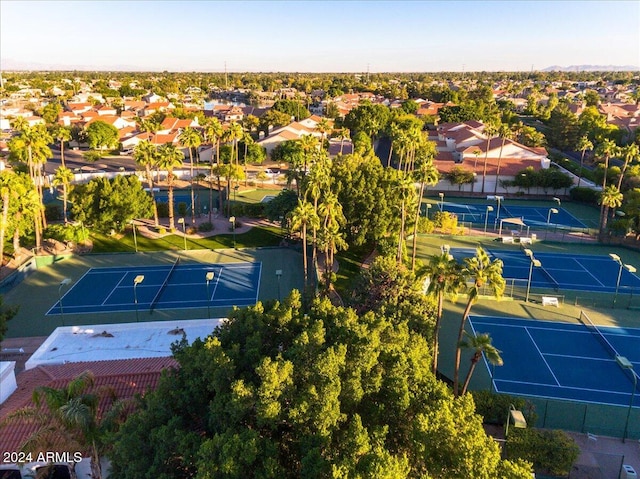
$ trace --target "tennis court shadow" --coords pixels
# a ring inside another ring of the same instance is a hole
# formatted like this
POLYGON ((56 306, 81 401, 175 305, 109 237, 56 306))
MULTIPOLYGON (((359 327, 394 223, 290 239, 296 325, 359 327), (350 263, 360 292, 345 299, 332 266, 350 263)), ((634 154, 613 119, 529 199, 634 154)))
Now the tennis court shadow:
MULTIPOLYGON (((523 304, 522 308, 527 315, 532 319, 541 319, 541 317, 547 317, 549 314, 549 308, 546 308, 540 305, 540 306, 528 304, 523 304)), ((573 315, 562 313, 560 308, 553 307, 554 311, 553 312, 554 319, 565 319, 574 322, 578 319, 573 315)))

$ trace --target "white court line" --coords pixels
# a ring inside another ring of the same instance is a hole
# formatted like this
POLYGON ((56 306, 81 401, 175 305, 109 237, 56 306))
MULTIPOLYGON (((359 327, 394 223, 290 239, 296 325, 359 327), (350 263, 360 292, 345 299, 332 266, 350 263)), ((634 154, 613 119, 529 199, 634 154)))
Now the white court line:
POLYGON ((262 262, 259 262, 258 265, 259 265, 258 274, 258 279, 256 288, 255 303, 257 303, 259 294, 261 278, 262 274, 262 262))
POLYGON ((221 268, 218 274, 217 276, 216 274, 216 280, 214 286, 213 291, 210 298, 207 299, 209 300, 207 301, 212 302, 216 292, 220 279, 221 276, 224 268, 221 268))
MULTIPOLYGON (((507 383, 518 384, 522 384, 534 386, 540 386, 552 388, 556 388, 565 390, 584 391, 594 392, 614 395, 623 396, 627 396, 631 395, 628 392, 614 391, 603 389, 582 388, 578 387, 568 386, 555 386, 550 384, 520 381, 503 379, 499 379, 496 381, 501 381, 507 383)), ((555 398, 558 399, 563 399, 561 398, 555 398)))
POLYGON ((127 276, 128 272, 125 272, 118 283, 113 287, 111 291, 106 297, 100 305, 100 306, 104 306, 107 300, 112 296, 115 291, 120 285, 126 276, 127 276))
POLYGON ((533 344, 540 355, 540 356, 549 370, 549 371, 553 377, 559 387, 561 385, 553 372, 553 371, 547 362, 544 356, 539 349, 537 344, 526 327, 524 328, 527 334, 530 338, 533 344))
POLYGON ((588 270, 583 266, 581 262, 576 259, 574 259, 572 258, 575 263, 576 263, 586 272, 593 278, 604 288, 606 288, 606 286, 588 270))
POLYGON ((580 356, 567 355, 551 353, 547 353, 544 355, 562 358, 568 358, 586 360, 600 361, 609 362, 615 362, 615 360, 610 358, 599 358, 580 356))

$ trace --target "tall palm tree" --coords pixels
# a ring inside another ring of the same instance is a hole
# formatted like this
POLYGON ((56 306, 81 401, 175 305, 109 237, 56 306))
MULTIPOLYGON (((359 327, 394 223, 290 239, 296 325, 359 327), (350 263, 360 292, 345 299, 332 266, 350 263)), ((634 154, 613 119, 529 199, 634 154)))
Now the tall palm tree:
POLYGON ((492 138, 496 133, 498 131, 496 126, 491 123, 487 123, 484 129, 484 133, 487 138, 487 142, 483 168, 482 187, 481 192, 484 193, 485 191, 485 184, 487 168, 488 155, 490 146, 490 142, 492 138))
POLYGON ((307 229, 310 225, 314 230, 318 228, 320 223, 319 218, 312 204, 306 201, 298 200, 298 205, 291 213, 291 217, 290 228, 294 231, 300 231, 301 233, 303 244, 303 254, 304 282, 305 286, 307 285, 308 275, 307 244, 307 229))
MULTIPOLYGON (((221 124, 217 118, 208 118, 203 127, 203 129, 206 141, 210 142, 212 146, 215 142, 216 148, 216 164, 219 165, 220 159, 220 144, 224 131, 221 124)), ((209 222, 212 222, 213 199, 212 196, 212 182, 211 180, 214 175, 213 156, 210 165, 210 178, 209 185, 210 189, 209 194, 209 222)), ((219 211, 223 213, 224 209, 223 198, 221 186, 221 180, 220 175, 216 175, 217 177, 219 211)))
POLYGON ((9 212, 11 203, 11 199, 15 197, 18 192, 16 188, 17 175, 10 170, 5 170, 0 171, 0 198, 2 202, 2 212, 0 222, 0 268, 3 264, 5 239, 7 230, 9 223, 9 212))
POLYGON ((503 265, 502 261, 498 259, 491 261, 487 252, 481 247, 477 247, 475 256, 473 257, 464 259, 465 266, 463 270, 463 274, 467 282, 473 282, 467 289, 466 292, 468 298, 467 303, 462 315, 456 344, 453 391, 456 396, 459 394, 459 376, 461 349, 461 345, 464 334, 466 321, 473 305, 477 300, 483 288, 488 287, 496 298, 501 297, 504 292, 506 283, 502 275, 503 265))
POLYGON ((581 137, 578 141, 577 145, 577 149, 581 151, 580 168, 578 182, 577 187, 580 187, 582 176, 584 159, 586 150, 593 150, 593 144, 586 135, 581 137))
POLYGON ((68 204, 68 199, 69 187, 74 178, 74 175, 72 171, 64 166, 60 166, 56 171, 53 181, 53 186, 62 186, 63 192, 63 213, 64 223, 67 224, 68 220, 67 208, 68 204))
MULTIPOLYGON (((609 161, 612 155, 613 156, 618 152, 618 148, 614 141, 606 139, 600 144, 599 144, 595 151, 596 155, 604 159, 604 173, 602 183, 602 195, 605 192, 607 184, 607 178, 609 167, 609 161)), ((603 223, 606 223, 604 215, 605 215, 605 204, 601 202, 601 206, 599 222, 599 235, 601 240, 604 233, 603 223)))
POLYGON ((397 259, 399 265, 402 261, 402 257, 406 222, 406 211, 415 200, 415 188, 409 176, 407 176, 403 173, 398 185, 398 190, 401 202, 400 208, 401 218, 401 226, 398 239, 398 246, 397 259))
POLYGON ((317 154, 319 147, 319 143, 318 138, 312 135, 303 135, 298 139, 303 156, 303 166, 302 177, 304 177, 307 173, 309 163, 312 163, 311 159, 317 154))
POLYGON ((340 155, 344 154, 343 153, 344 142, 346 139, 350 139, 350 131, 347 127, 343 127, 338 130, 338 137, 340 140, 340 155))
POLYGON ((435 154, 434 146, 424 145, 424 147, 419 149, 417 160, 418 168, 413 171, 414 178, 420 182, 420 190, 418 198, 413 231, 412 262, 412 272, 415 268, 415 264, 417 248, 417 237, 422 199, 424 196, 425 185, 433 186, 438 183, 439 175, 437 168, 433 164, 433 158, 435 154))
POLYGON ((173 190, 175 177, 173 172, 174 168, 179 167, 183 165, 184 156, 182 152, 176 148, 174 144, 168 143, 161 146, 158 150, 158 157, 157 162, 158 168, 167 171, 169 222, 170 231, 175 229, 174 213, 174 199, 173 190))
POLYGON ((225 141, 232 143, 231 162, 235 157, 235 164, 238 165, 239 164, 238 157, 238 140, 242 138, 243 131, 242 127, 239 123, 235 122, 231 122, 224 134, 225 141))
POLYGON ((629 164, 632 163, 637 162, 640 157, 640 152, 639 147, 637 143, 631 143, 619 149, 620 154, 624 158, 624 162, 622 170, 618 179, 617 186, 618 190, 621 190, 623 179, 629 164))
POLYGON ((65 165, 64 148, 64 142, 71 140, 71 133, 70 129, 64 126, 59 126, 55 129, 54 136, 58 141, 60 146, 61 164, 64 168, 65 165))
POLYGON ((318 121, 316 125, 315 130, 321 133, 321 141, 320 143, 322 149, 325 145, 325 140, 327 133, 331 131, 332 128, 330 120, 324 117, 318 121))
POLYGON ((503 366, 503 360, 500 355, 500 351, 492 345, 492 340, 489 334, 485 333, 470 335, 464 331, 468 339, 461 343, 461 347, 473 350, 473 354, 471 358, 471 363, 460 394, 462 395, 466 394, 470 381, 476 366, 484 354, 488 362, 493 365, 503 366))
POLYGON ((439 333, 443 311, 444 296, 450 294, 455 294, 463 288, 465 284, 461 266, 459 265, 449 253, 443 252, 441 255, 432 255, 420 273, 428 276, 430 280, 427 290, 427 294, 435 295, 437 303, 437 310, 433 341, 433 356, 432 369, 434 374, 437 373, 439 350, 439 333))
POLYGON ((606 231, 609 213, 610 208, 614 210, 622 205, 623 195, 617 187, 613 185, 609 185, 601 194, 599 201, 604 210, 600 233, 603 236, 606 231))
MULTIPOLYGON (((116 401, 112 390, 105 388, 95 388, 95 376, 89 370, 72 379, 64 388, 37 387, 33 394, 34 406, 22 408, 8 415, 3 422, 9 423, 27 421, 38 428, 30 435, 23 446, 24 450, 35 452, 50 450, 66 450, 89 451, 90 457, 92 478, 101 479, 102 473, 100 461, 109 444, 109 436, 124 419, 130 401, 116 401), (109 406, 100 412, 100 404, 109 406)), ((72 463, 72 475, 76 478, 75 467, 72 463)))
POLYGON ((153 172, 157 165, 158 153, 156 146, 146 140, 141 142, 134 148, 133 157, 137 164, 143 166, 145 169, 145 175, 152 200, 153 205, 154 223, 157 228, 159 225, 159 221, 157 205, 155 198, 153 172))
POLYGON ((496 180, 494 188, 494 195, 496 194, 499 182, 500 170, 501 166, 501 162, 504 146, 507 139, 511 137, 511 131, 508 125, 503 124, 498 128, 498 133, 502 140, 498 160, 497 171, 496 176, 496 180))
POLYGON ((321 228, 319 238, 319 242, 325 253, 325 284, 327 292, 330 289, 333 270, 333 266, 335 258, 335 253, 339 250, 346 250, 348 245, 344 238, 344 234, 340 230, 338 223, 331 223, 321 228))
POLYGON ((192 152, 194 148, 198 148, 202 143, 202 138, 199 132, 192 128, 188 127, 183 130, 179 135, 179 139, 183 146, 187 147, 189 152, 190 166, 190 183, 191 205, 192 224, 195 224, 195 197, 193 180, 194 176, 193 159, 193 154, 192 152))
MULTIPOLYGON (((304 195, 306 200, 309 195, 313 200, 313 205, 316 216, 319 214, 319 200, 323 193, 329 189, 330 181, 329 168, 328 163, 322 162, 317 162, 311 166, 310 172, 305 178, 305 190, 304 195)), ((312 261, 314 268, 317 263, 317 231, 318 227, 313 226, 312 231, 312 261)))

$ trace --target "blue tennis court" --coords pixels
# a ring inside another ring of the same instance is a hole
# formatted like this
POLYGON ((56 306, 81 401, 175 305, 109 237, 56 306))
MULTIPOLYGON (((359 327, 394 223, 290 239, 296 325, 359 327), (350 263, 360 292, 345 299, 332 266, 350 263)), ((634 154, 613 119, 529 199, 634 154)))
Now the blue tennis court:
MULTIPOLYGON (((535 258, 541 262, 541 267, 533 267, 530 285, 535 288, 551 288, 556 289, 614 293, 616 289, 617 279, 620 269, 619 265, 608 256, 602 255, 578 255, 534 252, 535 258)), ((528 256, 521 250, 487 250, 491 257, 501 259, 503 263, 503 277, 508 280, 513 280, 516 284, 527 285, 531 262, 528 256)), ((621 274, 619 288, 620 293, 629 293, 640 292, 640 278, 635 274, 623 268, 621 274)), ((454 248, 449 252, 460 262, 462 258, 474 256, 475 250, 460 248, 454 248)))
MULTIPOLYGON (((613 405, 629 406, 634 385, 633 371, 623 369, 615 359, 615 354, 605 342, 609 343, 618 354, 627 358, 637 370, 640 365, 640 329, 630 328, 598 327, 605 340, 585 325, 523 319, 481 316, 469 316, 469 323, 475 333, 487 333, 491 335, 493 345, 500 350, 505 365, 493 368, 485 361, 496 391, 501 393, 613 405)), ((638 384, 634 400, 634 407, 640 407, 640 384, 638 384)))
POLYGON ((158 266, 134 267, 92 268, 74 284, 61 298, 62 306, 58 300, 46 315, 84 313, 121 312, 136 310, 136 299, 138 311, 154 310, 242 306, 252 305, 257 302, 262 263, 253 263, 197 264, 173 264, 158 266), (214 273, 213 279, 207 283, 206 276, 209 271, 214 273), (134 286, 134 278, 143 276, 142 281, 134 286))
MULTIPOLYGON (((587 228, 587 226, 580 221, 565 209, 556 206, 552 209, 558 213, 549 212, 552 208, 532 206, 523 206, 507 205, 501 204, 499 208, 495 203, 487 204, 473 204, 471 205, 446 202, 442 205, 444 211, 455 213, 459 218, 463 222, 469 221, 475 223, 486 223, 494 227, 499 227, 499 219, 512 218, 521 218, 526 225, 530 227, 550 227, 587 228), (487 213, 487 206, 492 206, 494 210, 487 213)), ((441 203, 438 203, 436 207, 440 208, 441 203)))

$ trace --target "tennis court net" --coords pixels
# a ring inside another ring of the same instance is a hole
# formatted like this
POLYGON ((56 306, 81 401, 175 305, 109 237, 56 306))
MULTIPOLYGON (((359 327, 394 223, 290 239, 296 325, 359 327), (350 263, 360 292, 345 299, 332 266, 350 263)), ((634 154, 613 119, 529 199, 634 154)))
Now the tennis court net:
MULTIPOLYGON (((622 357, 609 341, 602 333, 583 310, 581 309, 579 319, 583 325, 589 329, 596 338, 600 341, 602 345, 614 359, 620 358, 622 357)), ((636 390, 638 388, 640 376, 631 368, 621 366, 623 370, 627 373, 632 382, 636 383, 636 390)))
POLYGON ((150 308, 150 313, 152 313, 159 299, 167 285, 167 284, 173 273, 180 261, 180 258, 178 257, 170 269, 168 274, 151 303, 150 308))

